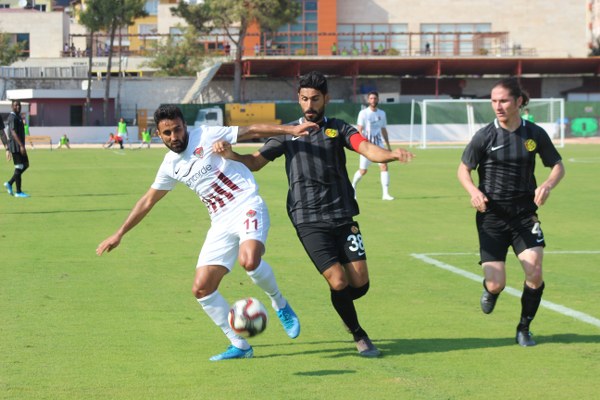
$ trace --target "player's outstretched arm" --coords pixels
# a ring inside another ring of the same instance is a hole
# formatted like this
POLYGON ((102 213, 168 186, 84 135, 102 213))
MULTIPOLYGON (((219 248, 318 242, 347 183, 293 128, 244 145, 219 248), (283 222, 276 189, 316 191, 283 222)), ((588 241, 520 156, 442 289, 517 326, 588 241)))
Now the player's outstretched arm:
POLYGON ((269 161, 265 158, 257 151, 255 153, 242 155, 237 153, 233 151, 230 143, 225 141, 218 141, 213 144, 213 150, 215 153, 220 155, 224 158, 239 162, 245 165, 249 170, 253 171, 257 171, 263 168, 269 161))
POLYGON ((168 191, 162 190, 158 190, 150 188, 146 194, 140 198, 120 228, 112 235, 99 244, 96 250, 96 254, 99 256, 105 252, 109 252, 118 247, 123 236, 140 222, 148 213, 157 202, 168 193, 168 191))
POLYGON ((391 150, 384 149, 367 141, 362 141, 358 148, 358 152, 372 162, 381 163, 386 163, 396 161, 404 163, 409 162, 416 156, 409 151, 401 148, 398 148, 391 150))
POLYGON ((318 129, 318 124, 308 121, 298 125, 284 125, 262 124, 255 124, 247 126, 238 127, 238 141, 253 139, 264 138, 288 134, 295 136, 307 136, 311 130, 318 129))

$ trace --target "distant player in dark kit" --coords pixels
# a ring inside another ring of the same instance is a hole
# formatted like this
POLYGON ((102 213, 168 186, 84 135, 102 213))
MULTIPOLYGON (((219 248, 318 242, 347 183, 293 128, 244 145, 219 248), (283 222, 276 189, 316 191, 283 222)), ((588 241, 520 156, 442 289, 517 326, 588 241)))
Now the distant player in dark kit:
POLYGON ((520 109, 528 104, 529 98, 515 78, 507 78, 496 83, 491 90, 491 104, 496 116, 495 120, 477 132, 465 149, 458 170, 458 179, 470 196, 472 206, 477 209, 476 222, 479 236, 481 264, 484 271, 483 292, 480 302, 483 313, 490 314, 494 308, 499 295, 506 285, 506 274, 505 265, 508 248, 512 247, 526 274, 521 301, 521 317, 516 329, 516 342, 522 346, 532 346, 536 344, 530 331, 530 325, 537 312, 545 285, 542 272, 543 249, 545 241, 536 210, 545 203, 551 191, 563 178, 565 172, 560 156, 548 135, 542 128, 520 117, 520 109), (551 168, 548 178, 538 186, 534 175, 536 155, 540 156, 544 166, 551 168), (478 170, 479 186, 474 184, 470 173, 474 168, 478 170))
POLYGON ((270 138, 261 149, 251 155, 240 155, 231 151, 229 143, 218 142, 213 146, 225 157, 240 161, 255 172, 280 156, 284 155, 289 187, 287 206, 288 214, 307 253, 318 270, 328 283, 332 305, 352 335, 359 353, 362 357, 378 357, 380 352, 359 323, 354 301, 366 294, 370 284, 363 238, 358 225, 353 219, 359 212, 353 189, 347 173, 345 149, 349 149, 367 157, 371 162, 384 163, 395 161, 406 162, 413 158, 412 153, 400 148, 390 151, 369 142, 351 125, 341 120, 325 117, 325 108, 329 98, 326 78, 320 72, 311 72, 299 78, 298 99, 304 116, 292 124, 297 125, 305 121, 315 122, 320 126, 303 137, 282 136, 270 138))
POLYGON ((31 196, 21 190, 22 180, 22 176, 29 166, 29 162, 27 152, 25 146, 25 133, 24 126, 21 114, 21 103, 17 100, 12 100, 12 110, 8 117, 7 128, 8 150, 11 154, 15 169, 13 175, 10 180, 3 184, 9 195, 20 198, 27 198, 31 196), (16 191, 13 192, 13 183, 16 187, 16 191))

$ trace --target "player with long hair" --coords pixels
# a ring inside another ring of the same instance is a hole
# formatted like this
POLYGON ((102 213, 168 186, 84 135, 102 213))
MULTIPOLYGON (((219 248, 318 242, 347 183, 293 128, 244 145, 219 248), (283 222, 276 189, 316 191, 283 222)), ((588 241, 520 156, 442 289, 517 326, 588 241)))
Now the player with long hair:
POLYGON ((521 315, 516 330, 516 342, 522 346, 535 346, 529 326, 537 313, 545 285, 542 272, 543 251, 545 240, 537 213, 538 207, 544 205, 552 191, 564 176, 565 172, 560 156, 547 133, 537 125, 520 117, 520 110, 529 102, 529 97, 515 78, 507 78, 496 82, 491 91, 491 104, 496 116, 495 120, 477 132, 464 150, 458 170, 458 179, 470 196, 471 205, 477 210, 476 217, 480 248, 480 263, 484 271, 483 292, 480 301, 482 311, 487 314, 492 313, 499 295, 506 285, 506 259, 508 248, 512 246, 513 250, 522 266, 525 276, 521 301, 521 315), (534 173, 537 154, 541 158, 543 165, 551 169, 547 179, 538 186, 534 173), (475 185, 470 172, 476 168, 480 184, 475 185))

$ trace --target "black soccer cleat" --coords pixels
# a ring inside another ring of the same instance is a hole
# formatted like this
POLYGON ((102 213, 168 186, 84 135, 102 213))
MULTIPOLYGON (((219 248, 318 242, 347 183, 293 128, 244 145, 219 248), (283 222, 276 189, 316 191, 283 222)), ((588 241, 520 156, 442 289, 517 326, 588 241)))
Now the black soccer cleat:
POLYGON ((486 314, 490 314, 494 309, 496 302, 498 298, 499 294, 493 294, 484 289, 480 301, 481 308, 484 313, 486 314))
POLYGON ((516 344, 517 342, 520 346, 527 347, 531 347, 536 345, 536 343, 532 338, 532 333, 527 329, 523 329, 521 330, 517 330, 516 337, 516 344))
POLYGON ((381 352, 371 341, 367 336, 356 338, 359 340, 355 340, 355 343, 360 356, 369 358, 373 358, 381 356, 381 352))

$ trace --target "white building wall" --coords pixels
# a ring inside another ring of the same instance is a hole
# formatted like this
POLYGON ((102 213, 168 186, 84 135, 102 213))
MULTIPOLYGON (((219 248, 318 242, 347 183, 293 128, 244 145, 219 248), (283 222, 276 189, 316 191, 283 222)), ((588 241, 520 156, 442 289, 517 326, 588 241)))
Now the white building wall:
POLYGON ((0 9, 0 25, 3 32, 8 33, 29 33, 30 43, 30 58, 60 57, 63 45, 69 33, 69 20, 68 15, 62 12, 39 12, 35 10, 23 10, 17 11, 9 9, 0 9))
POLYGON ((588 9, 589 0, 506 0, 502 1, 486 0, 343 0, 338 2, 337 15, 338 23, 408 23, 408 32, 420 32, 421 23, 491 23, 493 32, 508 32, 512 44, 519 44, 523 48, 536 48, 538 57, 586 57, 589 51, 588 44, 590 35, 588 25, 591 19, 591 15, 588 9))

